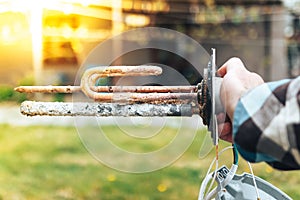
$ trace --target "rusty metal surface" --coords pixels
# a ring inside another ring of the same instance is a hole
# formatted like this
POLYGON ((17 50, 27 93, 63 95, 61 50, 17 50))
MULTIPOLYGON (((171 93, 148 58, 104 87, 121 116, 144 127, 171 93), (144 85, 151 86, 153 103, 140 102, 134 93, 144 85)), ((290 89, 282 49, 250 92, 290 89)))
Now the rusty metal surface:
POLYGON ((88 83, 89 83, 90 80, 94 81, 96 79, 103 77, 110 77, 131 76, 156 76, 161 74, 163 69, 157 66, 143 65, 139 65, 141 66, 122 66, 96 67, 88 69, 84 72, 82 76, 83 82, 88 83))
MULTIPOLYGON (((143 76, 158 75, 162 73, 162 69, 160 67, 154 66, 113 66, 111 67, 97 67, 86 70, 83 75, 81 79, 81 83, 80 84, 82 92, 88 97, 95 100, 96 101, 108 102, 112 101, 113 97, 113 95, 108 93, 100 93, 93 90, 93 88, 96 84, 97 80, 102 77, 128 76, 143 76)), ((119 97, 118 102, 120 99, 119 97)), ((120 95, 123 96, 125 95, 120 95)))
POLYGON ((125 116, 123 117, 134 116, 148 117, 157 116, 191 116, 199 113, 199 109, 191 104, 162 104, 158 105, 152 104, 134 104, 130 105, 126 104, 106 103, 95 103, 79 102, 75 103, 55 102, 45 102, 25 101, 20 105, 20 110, 23 115, 32 116, 46 116, 44 115, 51 116, 97 116, 101 117, 116 116, 125 116))
POLYGON ((81 87, 79 86, 18 86, 20 87, 16 87, 14 90, 21 93, 70 93, 79 92, 81 91, 81 87))
MULTIPOLYGON (((197 87, 195 86, 91 86, 91 89, 96 92, 126 92, 147 93, 154 93, 152 92, 161 93, 191 93, 196 92, 197 87)), ((73 93, 82 91, 80 86, 20 86, 15 88, 15 91, 22 93, 73 93)))
POLYGON ((95 103, 75 102, 62 103, 56 102, 42 102, 26 101, 22 103, 20 108, 22 114, 31 116, 38 115, 61 116, 149 116, 190 116, 194 114, 199 114, 199 109, 198 102, 199 94, 197 86, 96 86, 97 80, 102 77, 129 76, 145 76, 160 75, 162 72, 162 68, 155 66, 140 66, 121 66, 99 67, 91 68, 85 71, 81 79, 80 86, 21 86, 14 89, 19 92, 32 93, 38 92, 41 93, 71 93, 82 92, 95 103))
POLYGON ((97 102, 104 102, 109 103, 107 102, 124 103, 132 104, 135 103, 150 103, 154 104, 169 103, 177 103, 175 104, 185 103, 196 102, 197 100, 197 94, 195 93, 94 93, 89 96, 90 98, 95 100, 97 102))
MULTIPOLYGON (((95 86, 98 79, 102 77, 106 77, 129 76, 151 76, 155 75, 156 76, 162 74, 162 69, 156 66, 140 65, 142 66, 122 66, 96 67, 86 70, 83 75, 81 81, 81 86, 22 86, 15 88, 15 92, 16 91, 23 93, 33 93, 37 92, 42 93, 71 93, 81 91, 85 93, 102 92, 113 92, 110 87, 105 86, 103 87, 99 87, 95 86)), ((142 90, 151 90, 151 88, 142 88, 142 90)), ((120 86, 114 89, 120 91, 120 86)), ((132 88, 126 90, 134 91, 132 88)), ((91 94, 86 96, 92 96, 91 94)), ((162 90, 162 88, 159 89, 162 90)))

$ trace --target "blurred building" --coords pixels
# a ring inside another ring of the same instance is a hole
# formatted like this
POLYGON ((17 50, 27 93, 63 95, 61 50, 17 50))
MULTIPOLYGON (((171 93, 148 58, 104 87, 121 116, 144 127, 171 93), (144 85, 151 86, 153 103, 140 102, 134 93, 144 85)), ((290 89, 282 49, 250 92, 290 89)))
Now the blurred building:
MULTIPOLYGON (((102 41, 114 35, 136 27, 155 26, 173 29, 188 35, 204 46, 208 51, 213 47, 217 49, 217 64, 220 65, 232 56, 237 56, 242 58, 250 69, 263 75, 266 80, 275 80, 299 73, 296 69, 299 61, 299 15, 293 13, 291 18, 291 12, 285 8, 280 0, 148 0, 54 0, 50 1, 28 0, 0 0, 0 84, 17 84, 26 77, 32 77, 39 84, 73 84, 76 73, 81 64, 92 49, 102 41), (287 32, 287 28, 293 29, 292 33, 287 32)), ((164 64, 173 65, 179 71, 190 77, 194 70, 182 69, 180 63, 185 61, 178 61, 166 52, 149 52, 149 57, 137 57, 146 63, 153 58, 164 64)), ((122 59, 122 64, 136 64, 131 57, 122 59)), ((199 81, 198 77, 191 77, 192 83, 199 81)))
POLYGON ((286 27, 285 32, 287 39, 287 44, 288 64, 288 73, 290 77, 295 77, 299 75, 300 73, 300 8, 300 0, 298 6, 298 9, 294 9, 290 10, 290 14, 289 17, 290 17, 288 26, 286 27))
POLYGON ((284 33, 284 29, 286 25, 286 18, 287 12, 282 4, 280 0, 248 1, 204 1, 200 2, 198 1, 187 4, 180 0, 176 1, 170 1, 170 13, 159 14, 160 20, 158 23, 161 26, 179 30, 187 34, 195 39, 208 50, 213 47, 217 49, 217 64, 220 65, 233 56, 237 56, 241 58, 250 69, 262 75, 267 80, 273 80, 287 77, 288 73, 286 55, 286 39, 284 33))

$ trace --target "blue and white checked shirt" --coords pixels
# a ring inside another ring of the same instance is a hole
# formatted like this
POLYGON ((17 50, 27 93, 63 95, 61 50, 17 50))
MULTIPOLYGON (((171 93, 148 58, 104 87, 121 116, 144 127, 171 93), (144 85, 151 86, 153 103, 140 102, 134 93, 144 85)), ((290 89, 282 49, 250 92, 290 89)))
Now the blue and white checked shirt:
POLYGON ((300 169, 300 75, 298 78, 290 80, 283 80, 275 82, 266 83, 257 87, 250 91, 241 98, 238 103, 234 113, 233 128, 233 134, 234 142, 240 154, 247 160, 251 162, 257 162, 264 161, 266 162, 275 168, 285 170, 300 169))

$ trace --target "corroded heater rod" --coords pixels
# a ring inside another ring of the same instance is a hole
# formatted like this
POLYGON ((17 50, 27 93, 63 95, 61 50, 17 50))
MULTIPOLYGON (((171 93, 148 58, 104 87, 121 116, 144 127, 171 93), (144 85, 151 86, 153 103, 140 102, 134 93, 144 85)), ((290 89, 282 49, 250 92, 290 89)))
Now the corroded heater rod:
POLYGON ((22 103, 21 108, 22 114, 30 116, 39 115, 62 116, 144 116, 190 116, 194 114, 199 114, 199 108, 198 99, 199 97, 198 86, 96 86, 97 80, 103 77, 138 76, 144 76, 161 75, 162 69, 156 66, 113 66, 111 67, 97 67, 86 70, 82 76, 80 86, 22 86, 15 88, 16 91, 30 93, 40 92, 45 93, 72 93, 81 92, 94 101, 93 103, 83 102, 80 103, 76 102, 61 103, 55 102, 42 102, 26 101, 22 103))
POLYGON ((98 102, 112 102, 141 103, 188 103, 196 100, 197 96, 196 91, 196 86, 95 86, 98 79, 104 77, 136 76, 145 76, 160 75, 162 72, 162 68, 155 66, 145 66, 123 66, 99 67, 91 68, 85 71, 82 77, 80 86, 21 86, 15 89, 16 91, 21 92, 33 93, 34 92, 57 93, 72 93, 81 91, 88 97, 98 102))
POLYGON ((131 103, 152 103, 156 104, 163 103, 186 103, 195 102, 197 99, 197 93, 97 93, 92 95, 95 95, 93 96, 88 96, 92 98, 97 102, 108 102, 131 103))
MULTIPOLYGON (((88 94, 90 98, 98 102, 116 102, 137 103, 135 102, 144 103, 186 103, 196 101, 197 97, 196 86, 157 86, 94 86, 89 88, 90 90, 88 94)), ((47 93, 71 93, 83 91, 80 86, 21 86, 14 89, 19 92, 34 93, 38 92, 47 93)))
POLYGON ((121 66, 99 67, 91 68, 85 71, 82 77, 81 86, 22 86, 15 88, 16 91, 24 93, 33 93, 37 92, 42 93, 72 93, 86 90, 90 88, 92 92, 105 92, 103 90, 107 89, 107 87, 96 87, 96 82, 99 78, 103 77, 128 76, 151 76, 155 75, 156 76, 161 74, 163 70, 159 67, 155 66, 140 65, 142 66, 121 66))
POLYGON ((145 65, 141 65, 139 66, 110 66, 108 67, 104 66, 91 68, 86 70, 82 78, 87 77, 95 76, 97 77, 93 77, 97 79, 101 77, 105 77, 124 76, 142 76, 159 75, 162 73, 162 69, 160 67, 156 66, 145 65))
POLYGON ((14 90, 21 93, 70 93, 81 92, 81 87, 79 86, 18 86, 20 87, 16 87, 14 90))
POLYGON ((141 116, 145 117, 162 116, 191 116, 195 114, 199 113, 199 109, 195 107, 190 104, 177 104, 179 105, 171 104, 130 104, 104 103, 98 104, 100 103, 76 102, 72 103, 58 102, 43 102, 25 101, 20 105, 20 110, 23 115, 32 116, 40 115, 41 116, 97 116, 101 117, 114 116, 141 116))
MULTIPOLYGON (((197 87, 195 86, 91 86, 91 89, 96 92, 118 92, 120 93, 125 92, 146 93, 191 93, 196 92, 197 87)), ((20 86, 15 88, 15 91, 22 93, 70 93, 81 92, 81 87, 79 86, 20 86)))

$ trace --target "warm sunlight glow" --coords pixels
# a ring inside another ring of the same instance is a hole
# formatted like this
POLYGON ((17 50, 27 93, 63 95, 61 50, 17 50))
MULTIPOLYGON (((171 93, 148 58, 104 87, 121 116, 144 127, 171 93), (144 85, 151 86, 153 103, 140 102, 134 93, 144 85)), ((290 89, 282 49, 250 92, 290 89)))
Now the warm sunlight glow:
POLYGON ((43 34, 42 30, 43 30, 42 24, 43 25, 42 21, 43 13, 43 8, 42 1, 36 0, 31 0, 32 6, 29 10, 30 14, 30 28, 32 39, 32 52, 33 66, 36 80, 36 84, 39 84, 40 82, 42 67, 42 50, 43 34))
POLYGON ((68 15, 72 13, 73 9, 73 6, 70 4, 66 4, 63 6, 63 10, 64 14, 68 15))
POLYGON ((4 40, 8 40, 11 33, 11 30, 9 26, 7 25, 6 25, 2 27, 1 35, 3 39, 4 40))
POLYGON ((79 27, 76 32, 77 37, 80 38, 85 38, 88 34, 88 29, 84 27, 79 27))
MULTIPOLYGON (((80 49, 80 44, 77 40, 82 39, 96 41, 102 40, 113 34, 117 34, 122 32, 124 26, 122 8, 122 0, 52 0, 48 1, 38 0, 12 0, 2 1, 1 0, 0 11, 2 17, 0 23, 0 39, 3 45, 17 45, 24 38, 32 44, 28 46, 28 51, 31 47, 32 65, 34 70, 35 84, 42 84, 43 61, 45 52, 43 48, 46 42, 50 43, 59 40, 65 42, 73 41, 71 45, 77 45, 75 49, 80 49), (101 28, 101 25, 93 25, 93 20, 104 20, 105 28, 101 28), (20 22, 19 18, 23 19, 25 22, 20 22), (91 20, 87 17, 95 18, 91 20)), ((145 20, 139 19, 134 19, 135 27, 139 24, 145 23, 145 20)), ((52 51, 56 51, 54 48, 52 51)))
POLYGON ((71 27, 66 25, 67 26, 64 26, 62 30, 62 34, 64 38, 71 38, 73 35, 73 31, 71 27))
POLYGON ((150 18, 148 16, 142 15, 132 14, 128 14, 130 15, 127 15, 125 19, 125 23, 130 26, 136 27, 140 27, 148 25, 150 22, 150 18))
POLYGON ((82 6, 87 7, 90 5, 90 0, 82 0, 81 3, 82 6))

